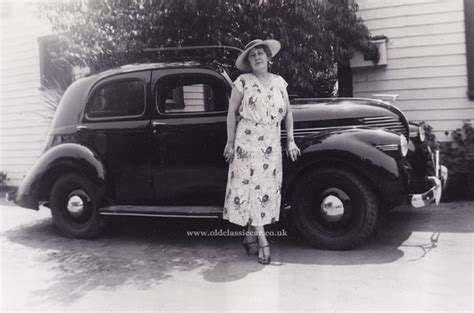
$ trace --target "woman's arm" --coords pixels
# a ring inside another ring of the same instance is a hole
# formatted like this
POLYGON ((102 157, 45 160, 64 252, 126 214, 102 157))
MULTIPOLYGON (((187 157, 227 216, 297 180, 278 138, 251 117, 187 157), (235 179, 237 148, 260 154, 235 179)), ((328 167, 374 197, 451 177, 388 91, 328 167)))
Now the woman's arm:
POLYGON ((285 99, 287 106, 287 111, 285 119, 285 126, 287 138, 287 150, 286 152, 288 157, 290 157, 292 161, 296 161, 298 157, 301 153, 295 142, 294 137, 294 125, 293 116, 292 112, 291 107, 287 93, 285 93, 285 99))
POLYGON ((287 138, 287 144, 291 142, 294 142, 294 125, 293 116, 290 105, 288 105, 288 107, 285 119, 285 126, 287 138))
POLYGON ((227 141, 226 146, 224 150, 224 157, 228 163, 232 158, 234 153, 234 147, 236 127, 237 118, 238 110, 240 106, 243 96, 237 89, 236 87, 233 87, 230 100, 228 112, 227 117, 227 141))

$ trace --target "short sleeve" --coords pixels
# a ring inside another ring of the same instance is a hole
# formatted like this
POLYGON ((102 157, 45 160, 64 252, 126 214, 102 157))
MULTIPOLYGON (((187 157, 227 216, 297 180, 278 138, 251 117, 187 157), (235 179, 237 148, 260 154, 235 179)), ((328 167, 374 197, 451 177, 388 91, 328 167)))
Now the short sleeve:
POLYGON ((288 84, 283 77, 279 76, 278 77, 277 82, 276 84, 280 90, 286 104, 289 105, 289 98, 288 94, 287 89, 288 84))
POLYGON ((283 77, 279 76, 278 77, 277 83, 280 88, 285 89, 287 88, 288 84, 283 77))
POLYGON ((233 83, 233 84, 242 95, 244 92, 245 83, 245 79, 244 79, 243 75, 240 75, 233 83))

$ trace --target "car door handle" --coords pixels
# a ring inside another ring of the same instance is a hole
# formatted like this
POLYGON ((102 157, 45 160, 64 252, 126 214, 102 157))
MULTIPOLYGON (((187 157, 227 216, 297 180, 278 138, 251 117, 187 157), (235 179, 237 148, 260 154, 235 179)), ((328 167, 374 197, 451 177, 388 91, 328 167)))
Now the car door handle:
POLYGON ((156 121, 152 121, 152 124, 153 134, 157 134, 158 132, 157 128, 159 128, 160 126, 164 126, 168 125, 164 122, 156 121))
POLYGON ((78 125, 76 128, 77 131, 84 131, 88 130, 88 127, 84 125, 78 125))
POLYGON ((154 121, 152 121, 152 126, 155 127, 168 125, 164 122, 154 121))

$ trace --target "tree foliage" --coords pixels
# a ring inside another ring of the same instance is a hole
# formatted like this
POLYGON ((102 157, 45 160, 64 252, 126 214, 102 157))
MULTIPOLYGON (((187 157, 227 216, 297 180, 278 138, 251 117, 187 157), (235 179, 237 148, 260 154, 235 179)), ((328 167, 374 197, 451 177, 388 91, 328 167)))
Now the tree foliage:
POLYGON ((272 62, 271 71, 282 75, 290 83, 289 92, 303 96, 326 96, 331 93, 336 76, 336 63, 346 64, 352 55, 353 47, 367 53, 374 53, 374 47, 369 43, 370 36, 366 27, 356 15, 357 5, 353 0, 290 0, 268 1, 230 0, 109 0, 102 1, 87 0, 61 0, 40 5, 41 12, 52 24, 61 44, 56 54, 58 60, 67 61, 75 65, 89 66, 94 72, 125 64, 139 62, 146 59, 145 48, 199 45, 229 45, 243 48, 246 43, 255 38, 276 38, 282 43, 282 50, 272 62))

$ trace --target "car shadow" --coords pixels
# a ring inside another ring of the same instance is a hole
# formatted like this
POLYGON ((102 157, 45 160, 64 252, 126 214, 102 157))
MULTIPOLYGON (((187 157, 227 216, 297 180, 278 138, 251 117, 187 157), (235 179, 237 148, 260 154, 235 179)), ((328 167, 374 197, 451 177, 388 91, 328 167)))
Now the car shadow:
MULTIPOLYGON (((32 295, 31 302, 51 301, 59 303, 72 303, 92 290, 115 290, 122 287, 131 286, 140 289, 149 289, 183 272, 194 272, 206 281, 220 283, 240 280, 255 272, 262 271, 266 267, 257 263, 256 256, 247 256, 240 243, 242 236, 224 236, 225 231, 238 231, 242 229, 223 220, 114 218, 98 240, 83 240, 64 238, 58 232, 50 219, 45 219, 4 232, 7 240, 36 250, 35 266, 47 268, 54 273, 54 279, 46 287, 35 290, 32 295), (216 232, 215 236, 193 235, 189 232, 211 232, 216 232)), ((388 214, 386 221, 379 231, 376 237, 363 246, 351 251, 330 251, 314 249, 298 238, 293 236, 270 237, 272 245, 272 266, 283 266, 291 264, 301 264, 331 266, 392 263, 403 257, 407 239, 415 232, 432 232, 431 236, 426 236, 426 241, 413 246, 426 254, 437 247, 437 242, 443 232, 474 232, 472 222, 472 203, 446 205, 443 209, 430 210, 402 208, 388 214), (466 218, 466 214, 470 214, 471 218, 466 218)), ((266 230, 283 231, 277 226, 273 225, 266 230)))

